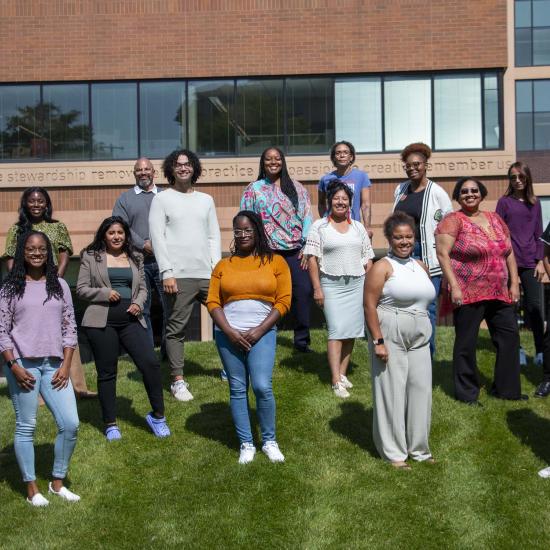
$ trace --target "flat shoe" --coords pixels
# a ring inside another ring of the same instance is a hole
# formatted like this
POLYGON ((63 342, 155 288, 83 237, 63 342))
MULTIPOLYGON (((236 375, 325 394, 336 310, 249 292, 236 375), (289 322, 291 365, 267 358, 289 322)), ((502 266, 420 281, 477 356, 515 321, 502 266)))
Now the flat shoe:
POLYGON ((49 505, 49 501, 40 493, 35 493, 32 498, 27 498, 26 501, 30 504, 35 507, 44 507, 49 505))
POLYGON ((534 394, 534 396, 540 398, 544 398, 550 395, 550 381, 542 381, 544 382, 540 383, 536 390, 534 394))
POLYGON ((391 462, 391 466, 396 469, 401 470, 411 470, 411 466, 408 463, 404 462, 391 462))
POLYGON ((48 492, 52 494, 56 495, 65 500, 69 502, 76 502, 80 501, 81 497, 72 492, 63 486, 58 492, 54 490, 51 481, 48 486, 48 492))

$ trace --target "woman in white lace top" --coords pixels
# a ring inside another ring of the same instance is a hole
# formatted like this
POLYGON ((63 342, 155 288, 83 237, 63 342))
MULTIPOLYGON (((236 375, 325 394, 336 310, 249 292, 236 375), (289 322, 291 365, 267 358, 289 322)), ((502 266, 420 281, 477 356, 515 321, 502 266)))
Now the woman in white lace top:
POLYGON ((356 337, 364 336, 364 320, 362 304, 365 275, 371 267, 374 254, 368 234, 362 224, 352 219, 350 215, 353 193, 345 183, 339 180, 333 180, 327 190, 327 202, 329 206, 327 216, 315 222, 309 230, 304 253, 308 258, 309 272, 314 291, 314 300, 324 311, 328 327, 328 347, 327 354, 332 377, 332 388, 336 396, 344 398, 350 395, 348 391, 352 386, 346 375, 356 337))

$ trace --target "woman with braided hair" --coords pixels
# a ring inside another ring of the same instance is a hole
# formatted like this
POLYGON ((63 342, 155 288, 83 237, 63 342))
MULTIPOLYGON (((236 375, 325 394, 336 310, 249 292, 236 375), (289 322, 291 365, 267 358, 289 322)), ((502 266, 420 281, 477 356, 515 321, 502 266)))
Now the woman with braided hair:
POLYGON ((33 444, 39 393, 54 416, 58 429, 54 450, 53 480, 49 484, 49 492, 67 501, 77 501, 81 498, 62 485, 75 446, 79 422, 74 392, 69 376, 72 356, 77 344, 77 332, 71 295, 67 283, 59 277, 53 258, 52 246, 47 236, 43 232, 31 231, 19 236, 13 259, 13 265, 0 292, 0 351, 5 361, 4 370, 16 416, 16 426, 14 442, 15 453, 24 481, 27 485, 27 501, 33 506, 46 506, 49 502, 39 491, 36 481, 33 444))
POLYGON ((282 256, 286 261, 290 270, 292 279, 292 300, 291 311, 295 320, 294 337, 294 348, 300 352, 310 352, 310 312, 312 297, 312 287, 307 271, 307 263, 303 255, 303 248, 312 220, 310 200, 308 193, 302 185, 290 177, 283 152, 278 147, 269 147, 261 154, 258 178, 245 189, 240 206, 241 210, 251 210, 260 216, 271 250, 282 256))

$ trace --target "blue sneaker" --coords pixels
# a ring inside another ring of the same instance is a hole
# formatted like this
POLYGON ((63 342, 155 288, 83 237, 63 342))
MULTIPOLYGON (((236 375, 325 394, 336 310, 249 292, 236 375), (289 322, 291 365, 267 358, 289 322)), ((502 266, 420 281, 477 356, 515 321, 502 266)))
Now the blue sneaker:
POLYGON ((111 442, 116 440, 120 440, 122 437, 121 433, 117 425, 111 425, 106 428, 105 433, 105 434, 107 441, 111 442))
POLYGON ((148 413, 145 418, 149 426, 153 433, 156 437, 161 438, 170 437, 171 433, 166 421, 166 417, 158 418, 154 417, 152 413, 148 413))

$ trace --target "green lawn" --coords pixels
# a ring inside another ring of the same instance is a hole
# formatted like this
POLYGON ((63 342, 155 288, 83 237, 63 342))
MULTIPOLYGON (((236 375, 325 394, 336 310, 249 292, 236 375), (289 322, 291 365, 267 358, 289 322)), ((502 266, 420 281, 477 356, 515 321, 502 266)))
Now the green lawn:
MULTIPOLYGON (((79 402, 81 429, 70 472, 71 488, 83 497, 81 502, 72 505, 53 500, 47 509, 32 509, 23 499, 23 487, 13 453, 13 412, 6 388, 0 388, 0 548, 26 548, 216 548, 548 548, 550 544, 550 480, 541 480, 536 472, 550 463, 550 399, 506 403, 481 395, 484 409, 472 409, 452 400, 451 368, 452 328, 438 330, 438 352, 434 367, 434 391, 431 447, 438 464, 413 464, 413 471, 396 471, 379 459, 371 440, 372 398, 366 341, 357 342, 350 378, 355 385, 350 400, 340 400, 331 394, 325 355, 325 333, 314 332, 314 355, 293 355, 289 333, 279 334, 278 363, 273 377, 278 409, 278 439, 287 463, 273 466, 261 452, 250 466, 237 465, 238 446, 230 416, 227 385, 218 378, 220 363, 213 343, 191 343, 186 348, 188 378, 195 401, 178 404, 166 392, 167 416, 174 436, 158 442, 149 432, 142 417, 149 411, 144 390, 132 364, 122 361, 118 381, 120 423, 124 440, 109 445, 102 436, 98 402, 79 402)), ((48 410, 40 409, 35 453, 40 487, 44 489, 51 466, 55 427, 48 410)), ((478 355, 484 382, 491 380, 493 352, 486 330, 481 332, 478 355)), ((530 365, 523 373, 523 390, 532 395, 541 370, 530 365)), ((527 332, 521 335, 526 348, 532 355, 532 338, 527 332)))

